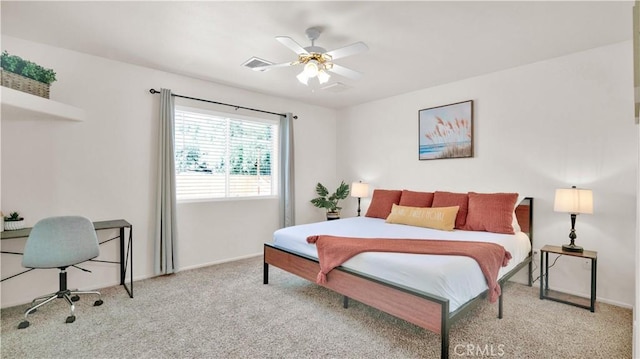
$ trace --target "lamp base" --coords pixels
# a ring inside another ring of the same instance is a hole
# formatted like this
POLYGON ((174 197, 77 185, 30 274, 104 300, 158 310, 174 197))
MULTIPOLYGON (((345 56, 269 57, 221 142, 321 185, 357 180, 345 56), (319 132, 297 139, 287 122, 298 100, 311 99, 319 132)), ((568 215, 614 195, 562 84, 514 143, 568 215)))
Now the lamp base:
POLYGON ((575 244, 570 244, 566 245, 563 245, 562 248, 563 251, 574 252, 582 252, 584 251, 582 247, 574 245, 575 244))

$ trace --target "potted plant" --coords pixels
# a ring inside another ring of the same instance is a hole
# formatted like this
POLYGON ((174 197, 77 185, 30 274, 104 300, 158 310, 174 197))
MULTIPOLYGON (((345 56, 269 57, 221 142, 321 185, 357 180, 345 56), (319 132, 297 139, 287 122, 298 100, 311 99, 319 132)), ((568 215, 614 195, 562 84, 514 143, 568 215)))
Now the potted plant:
POLYGON ((54 70, 45 68, 31 61, 25 60, 18 56, 14 55, 10 55, 7 51, 3 51, 0 57, 0 64, 2 71, 1 82, 2 86, 8 87, 16 90, 28 93, 49 99, 49 90, 50 84, 56 80, 56 74, 54 70))
POLYGON ((24 228, 25 224, 24 218, 20 216, 18 212, 14 211, 15 212, 11 212, 9 216, 5 216, 4 219, 4 229, 7 230, 16 230, 24 228))
POLYGON ((320 196, 309 201, 316 207, 326 209, 327 220, 339 219, 341 207, 338 206, 338 201, 346 198, 349 194, 349 186, 342 180, 341 183, 333 194, 329 195, 328 189, 320 183, 317 183, 316 188, 316 193, 320 196))

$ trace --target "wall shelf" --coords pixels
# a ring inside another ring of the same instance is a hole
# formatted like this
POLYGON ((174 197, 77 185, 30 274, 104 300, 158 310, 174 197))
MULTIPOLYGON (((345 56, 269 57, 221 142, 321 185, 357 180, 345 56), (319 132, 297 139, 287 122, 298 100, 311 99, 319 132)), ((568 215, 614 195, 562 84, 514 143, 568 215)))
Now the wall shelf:
POLYGON ((37 96, 26 93, 2 86, 0 89, 0 101, 2 105, 2 116, 12 118, 34 118, 68 120, 77 121, 84 121, 86 116, 85 111, 79 108, 37 96))

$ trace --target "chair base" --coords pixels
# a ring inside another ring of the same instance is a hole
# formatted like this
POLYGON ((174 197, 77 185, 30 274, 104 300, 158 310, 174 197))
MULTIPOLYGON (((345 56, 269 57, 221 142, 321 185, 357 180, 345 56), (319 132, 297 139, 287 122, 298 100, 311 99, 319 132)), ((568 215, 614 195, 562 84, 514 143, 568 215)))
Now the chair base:
POLYGON ((99 306, 104 303, 101 298, 101 293, 97 291, 60 290, 60 291, 35 298, 32 302, 30 307, 25 312, 24 321, 18 324, 18 329, 22 329, 27 328, 30 324, 27 318, 28 315, 36 312, 38 308, 56 299, 65 299, 70 307, 70 314, 66 319, 66 323, 73 323, 76 318, 74 314, 75 307, 73 303, 80 299, 79 295, 90 294, 98 295, 98 300, 94 301, 94 306, 99 306), (37 302, 41 303, 36 304, 37 302))

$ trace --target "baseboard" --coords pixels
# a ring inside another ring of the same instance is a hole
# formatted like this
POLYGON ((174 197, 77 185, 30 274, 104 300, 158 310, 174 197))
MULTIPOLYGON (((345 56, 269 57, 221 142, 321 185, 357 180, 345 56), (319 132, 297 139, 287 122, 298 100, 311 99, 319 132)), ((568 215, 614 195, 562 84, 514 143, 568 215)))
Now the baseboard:
POLYGON ((179 268, 176 272, 186 271, 187 270, 191 270, 204 267, 226 263, 261 256, 263 255, 263 252, 258 252, 260 253, 251 254, 237 257, 220 260, 201 264, 179 268))

